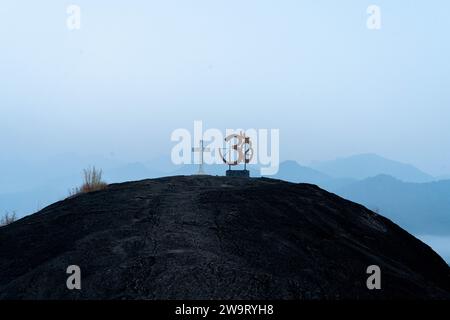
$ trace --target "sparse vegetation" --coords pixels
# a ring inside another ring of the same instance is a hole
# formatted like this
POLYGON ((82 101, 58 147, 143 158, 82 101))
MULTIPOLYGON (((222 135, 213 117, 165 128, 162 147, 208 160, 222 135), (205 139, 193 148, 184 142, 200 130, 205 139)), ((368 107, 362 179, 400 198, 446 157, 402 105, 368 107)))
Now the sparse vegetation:
POLYGON ((10 224, 17 220, 16 213, 16 212, 12 211, 14 212, 6 212, 0 219, 0 226, 5 226, 10 224))
POLYGON ((70 191, 70 196, 74 196, 74 195, 96 191, 104 189, 108 186, 106 182, 102 181, 102 169, 96 169, 94 165, 94 167, 83 170, 84 176, 84 181, 81 187, 77 187, 70 191))

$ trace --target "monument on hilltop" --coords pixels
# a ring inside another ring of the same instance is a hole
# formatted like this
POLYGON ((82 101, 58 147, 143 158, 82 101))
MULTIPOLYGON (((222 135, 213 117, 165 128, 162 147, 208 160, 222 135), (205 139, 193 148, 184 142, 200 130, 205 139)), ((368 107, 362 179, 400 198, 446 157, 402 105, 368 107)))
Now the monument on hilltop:
POLYGON ((253 156, 253 152, 252 143, 249 137, 245 136, 242 132, 239 134, 232 134, 226 137, 225 140, 226 143, 232 143, 230 148, 224 148, 224 153, 223 155, 219 148, 219 153, 221 157, 223 162, 228 165, 229 168, 226 172, 226 176, 231 177, 250 177, 250 173, 247 169, 247 164, 252 160, 253 156), (239 165, 243 163, 244 167, 243 169, 237 169, 233 170, 232 167, 239 165))
POLYGON ((199 152, 200 156, 199 168, 197 173, 195 174, 198 175, 205 175, 204 168, 203 169, 204 163, 204 157, 203 155, 205 151, 208 152, 210 151, 210 148, 205 148, 204 145, 204 140, 200 140, 200 146, 198 147, 193 147, 192 150, 193 153, 198 152, 199 152))

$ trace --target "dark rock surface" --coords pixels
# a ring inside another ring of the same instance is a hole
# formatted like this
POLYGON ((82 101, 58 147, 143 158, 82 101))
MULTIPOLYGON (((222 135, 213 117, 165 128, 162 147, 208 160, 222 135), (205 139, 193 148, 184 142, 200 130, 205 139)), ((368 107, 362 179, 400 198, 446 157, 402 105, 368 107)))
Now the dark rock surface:
POLYGON ((187 177, 180 176, 111 185, 105 190, 77 196, 54 204, 32 215, 0 229, 0 298, 7 299, 307 299, 450 298, 450 267, 427 246, 388 220, 356 204, 333 195, 313 185, 288 183, 276 180, 197 176, 187 177), (70 265, 79 265, 82 273, 82 291, 71 291, 66 288, 66 268, 70 265), (379 265, 382 272, 382 290, 368 290, 366 286, 366 268, 370 265, 379 265))

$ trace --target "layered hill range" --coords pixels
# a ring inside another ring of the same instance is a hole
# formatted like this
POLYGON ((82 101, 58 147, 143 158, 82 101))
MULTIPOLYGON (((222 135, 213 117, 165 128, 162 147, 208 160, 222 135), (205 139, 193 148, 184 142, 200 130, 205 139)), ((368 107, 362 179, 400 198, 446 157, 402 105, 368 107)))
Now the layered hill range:
POLYGON ((450 267, 426 245, 387 219, 363 207, 309 184, 299 184, 264 178, 251 179, 204 176, 178 176, 109 185, 107 189, 68 198, 0 229, 0 299, 415 299, 450 299, 450 267), (82 290, 69 290, 66 286, 68 265, 78 265, 81 270, 82 290), (376 265, 381 268, 381 290, 367 289, 367 266, 376 265))

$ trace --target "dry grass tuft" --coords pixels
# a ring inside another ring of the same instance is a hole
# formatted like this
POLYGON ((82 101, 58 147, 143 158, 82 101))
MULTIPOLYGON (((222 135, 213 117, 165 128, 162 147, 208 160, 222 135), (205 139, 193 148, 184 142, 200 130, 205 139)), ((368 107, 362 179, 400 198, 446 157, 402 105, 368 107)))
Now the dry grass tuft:
POLYGON ((5 226, 10 224, 17 220, 16 214, 14 211, 10 213, 8 212, 6 212, 0 219, 0 226, 5 226))
POLYGON ((102 170, 98 169, 96 169, 94 165, 94 167, 82 170, 84 171, 84 182, 81 187, 76 188, 71 191, 70 192, 70 196, 74 196, 74 195, 96 191, 105 189, 107 187, 107 183, 105 183, 102 179, 102 170))

